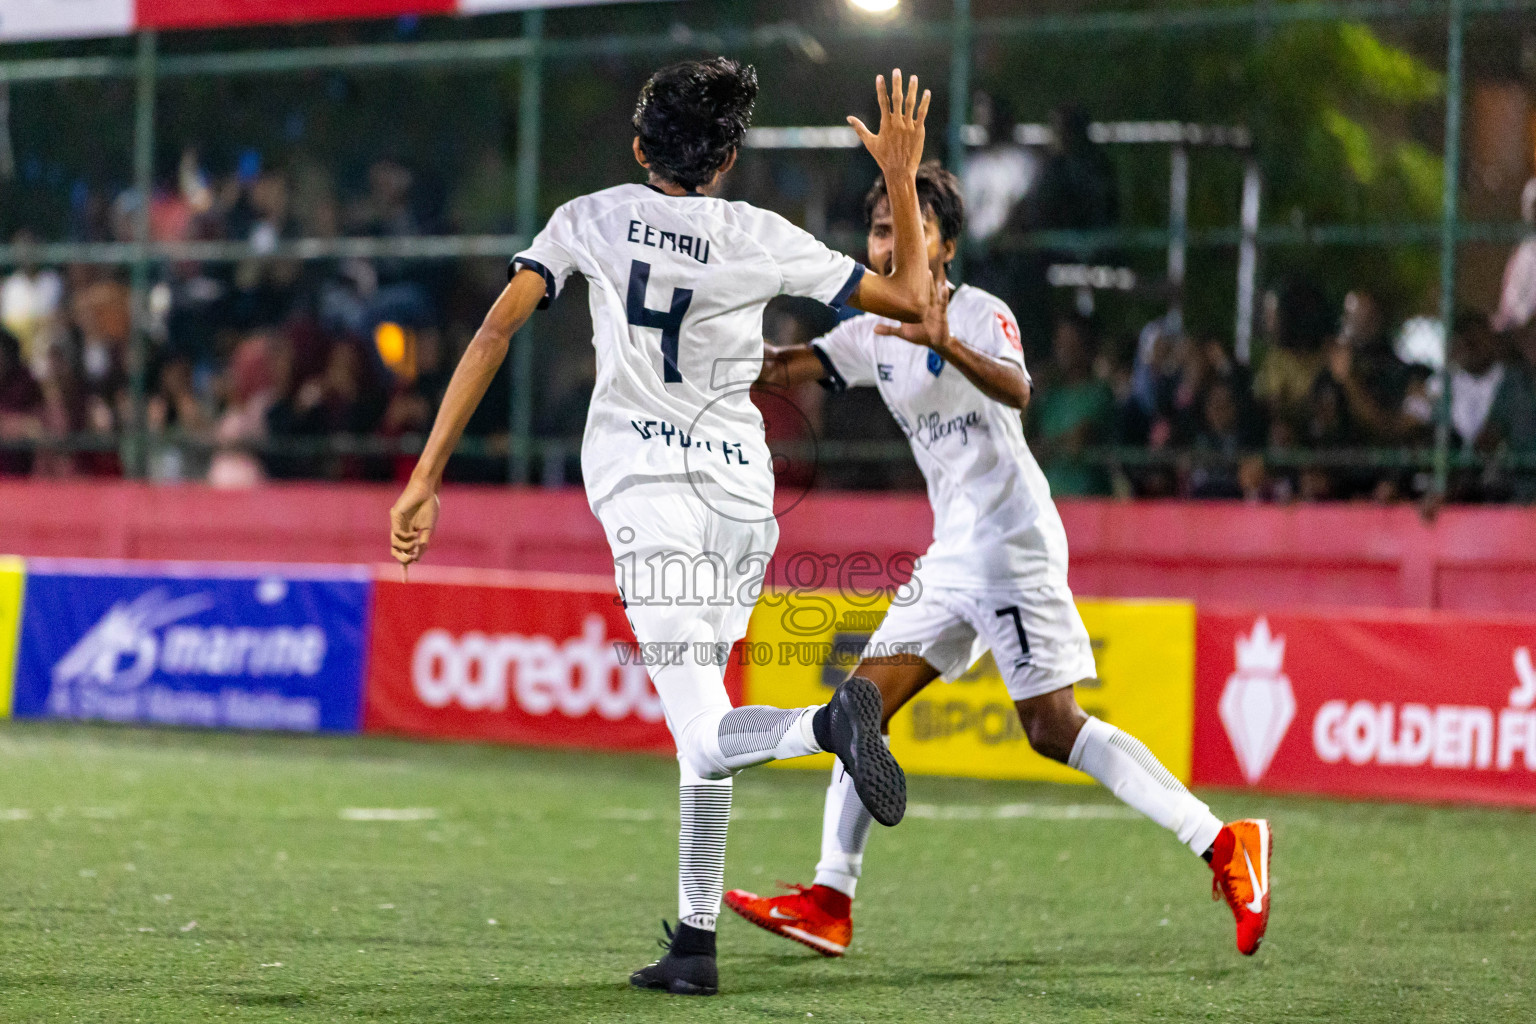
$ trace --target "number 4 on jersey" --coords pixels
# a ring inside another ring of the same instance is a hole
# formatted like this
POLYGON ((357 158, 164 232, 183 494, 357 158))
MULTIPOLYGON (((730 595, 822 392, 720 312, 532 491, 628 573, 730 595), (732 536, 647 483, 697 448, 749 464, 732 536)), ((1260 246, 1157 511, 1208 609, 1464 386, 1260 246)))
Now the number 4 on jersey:
POLYGON ((665 312, 647 308, 646 301, 651 264, 633 259, 627 289, 627 320, 632 325, 661 330, 661 349, 664 361, 663 383, 680 383, 683 379, 678 366, 678 357, 681 325, 692 299, 693 289, 673 288, 669 312, 665 312))

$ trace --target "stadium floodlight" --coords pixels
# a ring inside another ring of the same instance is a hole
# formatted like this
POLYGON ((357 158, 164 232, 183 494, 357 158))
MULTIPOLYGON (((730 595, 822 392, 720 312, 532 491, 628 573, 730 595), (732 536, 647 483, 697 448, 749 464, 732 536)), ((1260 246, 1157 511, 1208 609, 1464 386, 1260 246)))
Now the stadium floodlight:
POLYGON ((848 0, 849 5, 862 13, 882 15, 889 14, 895 11, 899 4, 899 0, 848 0))

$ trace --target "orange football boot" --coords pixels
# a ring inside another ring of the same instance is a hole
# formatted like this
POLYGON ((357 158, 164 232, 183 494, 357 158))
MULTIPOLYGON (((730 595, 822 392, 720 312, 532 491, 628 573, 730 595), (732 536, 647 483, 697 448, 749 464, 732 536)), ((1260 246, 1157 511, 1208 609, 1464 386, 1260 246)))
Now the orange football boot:
POLYGON ((1244 819, 1224 825, 1213 844, 1213 898, 1224 897, 1236 919, 1236 945, 1241 954, 1251 955, 1257 951, 1265 935, 1270 911, 1270 867, 1273 839, 1269 822, 1264 819, 1244 819))
POLYGON ((784 885, 792 892, 774 897, 760 897, 753 893, 737 889, 727 892, 723 900, 729 908, 748 921, 762 928, 806 945, 825 957, 841 957, 846 951, 852 935, 851 900, 845 894, 825 886, 784 885))

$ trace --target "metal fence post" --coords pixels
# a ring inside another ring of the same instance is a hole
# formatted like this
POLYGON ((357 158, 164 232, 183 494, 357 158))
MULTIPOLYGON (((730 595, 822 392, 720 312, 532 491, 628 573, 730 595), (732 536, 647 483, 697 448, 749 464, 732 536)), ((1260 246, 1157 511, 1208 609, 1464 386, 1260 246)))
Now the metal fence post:
MULTIPOLYGON (((520 71, 520 91, 518 125, 517 195, 516 223, 523 246, 531 240, 537 228, 542 97, 542 60, 539 49, 543 31, 543 10, 530 10, 524 17, 524 37, 533 43, 533 50, 523 61, 520 71)), ((509 483, 524 484, 531 480, 534 325, 534 317, 513 338, 510 369, 509 420, 509 483)))
POLYGON ((1459 220, 1459 179, 1461 136, 1461 108, 1463 77, 1464 0, 1450 0, 1449 11, 1446 89, 1445 139, 1440 274, 1440 311, 1445 341, 1445 351, 1440 372, 1441 389, 1436 416, 1433 493, 1442 500, 1447 493, 1451 436, 1450 419, 1450 343, 1456 308, 1456 248, 1459 220))
POLYGON ((1188 238, 1189 177, 1190 170, 1188 147, 1181 142, 1170 150, 1169 238, 1167 256, 1167 276, 1169 288, 1169 311, 1182 325, 1188 238))
MULTIPOLYGON (((953 0, 953 15, 951 25, 951 53, 949 89, 950 99, 946 144, 946 159, 949 170, 957 176, 964 176, 966 158, 964 132, 970 107, 972 48, 972 21, 969 0, 953 0)), ((964 276, 963 234, 957 244, 951 272, 957 280, 964 276)))
POLYGON ((1245 161, 1240 218, 1242 232, 1239 250, 1234 339, 1234 357, 1239 364, 1246 366, 1251 360, 1258 259, 1258 236, 1262 180, 1257 158, 1250 153, 1245 161))
POLYGON ((121 446, 125 476, 143 477, 147 470, 147 437, 146 406, 148 350, 148 314, 150 218, 154 168, 157 36, 154 31, 141 31, 137 38, 133 174, 138 203, 133 220, 133 251, 130 282, 130 307, 129 362, 132 422, 121 446))

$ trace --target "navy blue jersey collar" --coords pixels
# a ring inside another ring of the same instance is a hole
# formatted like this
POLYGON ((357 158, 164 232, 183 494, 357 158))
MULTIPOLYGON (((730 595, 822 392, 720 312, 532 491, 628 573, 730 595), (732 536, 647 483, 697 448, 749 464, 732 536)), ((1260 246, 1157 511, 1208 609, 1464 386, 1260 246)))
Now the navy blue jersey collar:
POLYGON ((686 191, 682 196, 675 196, 646 181, 644 186, 661 195, 671 198, 698 197, 704 197, 703 193, 695 189, 686 191))

